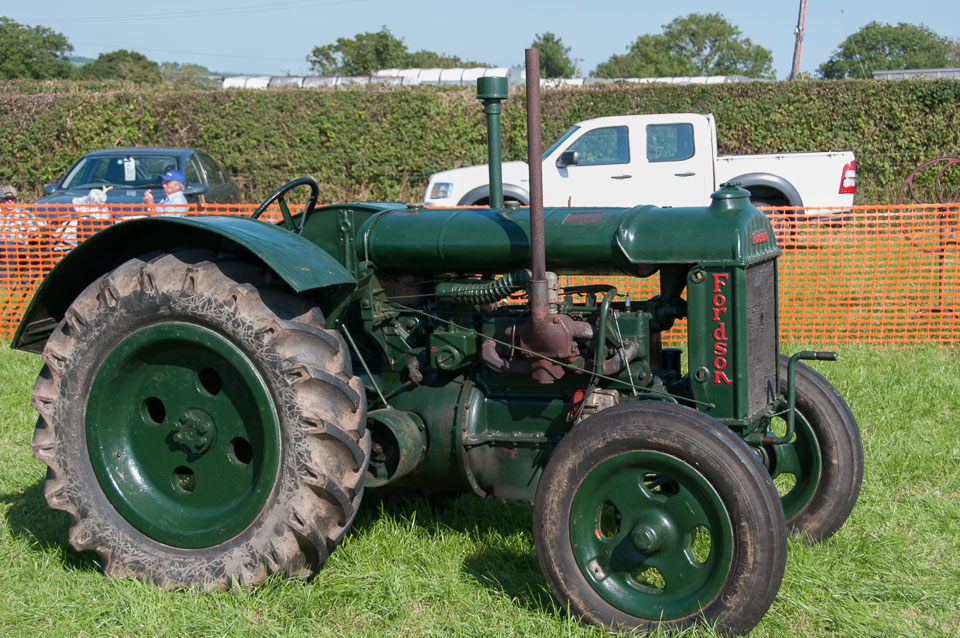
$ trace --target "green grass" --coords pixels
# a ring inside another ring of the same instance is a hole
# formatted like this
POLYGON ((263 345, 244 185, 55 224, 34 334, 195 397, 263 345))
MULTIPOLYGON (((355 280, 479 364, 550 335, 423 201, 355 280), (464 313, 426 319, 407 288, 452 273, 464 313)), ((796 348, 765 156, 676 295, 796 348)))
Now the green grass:
MULTIPOLYGON (((606 636, 602 630, 582 627, 557 607, 539 571, 530 530, 532 514, 530 506, 482 501, 472 496, 431 500, 369 494, 351 531, 317 577, 307 582, 275 579, 253 590, 206 593, 167 591, 132 580, 104 578, 93 555, 75 553, 67 543, 67 515, 47 509, 42 493, 44 466, 31 457, 30 442, 35 417, 28 398, 40 358, 4 349, 0 354, 0 507, 0 636, 606 636)), ((845 526, 827 543, 810 547, 791 539, 785 578, 780 593, 753 636, 960 636, 960 350, 844 347, 840 362, 817 365, 848 399, 863 432, 866 463, 861 499, 845 526)), ((687 635, 714 635, 707 628, 687 635)))

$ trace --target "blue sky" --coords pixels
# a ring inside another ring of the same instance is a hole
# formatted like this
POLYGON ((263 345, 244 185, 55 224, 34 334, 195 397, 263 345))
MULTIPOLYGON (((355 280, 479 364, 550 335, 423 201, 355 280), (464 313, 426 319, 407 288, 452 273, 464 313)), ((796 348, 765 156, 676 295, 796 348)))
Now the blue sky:
MULTIPOLYGON (((690 13, 719 12, 753 42, 772 50, 777 78, 790 75, 800 0, 739 0, 735 2, 676 0, 671 2, 554 0, 548 2, 490 0, 468 2, 424 0, 204 0, 166 0, 154 3, 87 0, 83 2, 2 0, 1 14, 23 24, 45 26, 64 34, 75 48, 73 54, 88 57, 123 48, 138 51, 153 60, 196 63, 218 72, 270 75, 309 75, 306 59, 313 47, 386 26, 412 50, 426 49, 501 66, 522 65, 524 52, 538 33, 553 32, 561 38, 586 73, 615 53, 623 53, 640 34, 658 33, 667 22, 690 13)), ((801 70, 813 74, 845 37, 871 22, 924 24, 944 36, 960 40, 960 2, 956 0, 808 0, 805 36, 801 70)))

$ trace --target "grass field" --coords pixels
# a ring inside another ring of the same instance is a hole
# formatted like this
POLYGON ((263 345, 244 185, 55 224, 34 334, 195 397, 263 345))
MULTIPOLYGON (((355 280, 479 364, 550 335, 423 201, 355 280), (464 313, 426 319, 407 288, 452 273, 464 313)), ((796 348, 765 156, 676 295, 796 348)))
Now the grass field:
MULTIPOLYGON (((557 607, 538 569, 531 531, 532 507, 483 501, 472 496, 428 501, 419 498, 381 497, 370 490, 353 527, 325 567, 309 582, 274 579, 254 590, 205 593, 166 591, 131 580, 108 579, 100 573, 95 555, 75 553, 67 543, 67 516, 47 508, 41 492, 45 466, 31 457, 30 444, 35 417, 28 401, 40 358, 3 348, 0 358, 0 554, 0 636, 606 636, 606 632, 581 626, 557 607)), ((960 636, 960 349, 885 349, 845 346, 839 363, 817 365, 848 400, 860 424, 865 448, 865 477, 859 502, 845 526, 827 543, 810 547, 791 539, 785 578, 780 593, 753 636, 960 636)), ((686 635, 713 635, 707 628, 686 635)))

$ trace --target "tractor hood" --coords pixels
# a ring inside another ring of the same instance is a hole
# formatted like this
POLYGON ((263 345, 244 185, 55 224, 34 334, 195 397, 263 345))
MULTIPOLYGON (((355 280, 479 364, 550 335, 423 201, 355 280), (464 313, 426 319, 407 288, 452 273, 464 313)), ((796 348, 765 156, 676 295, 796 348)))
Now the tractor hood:
MULTIPOLYGON (((744 265, 780 254, 769 220, 749 203, 749 192, 731 185, 715 193, 709 207, 665 208, 646 206, 631 208, 547 208, 544 212, 547 268, 559 274, 573 273, 648 276, 658 269, 650 264, 744 265)), ((383 272, 427 274, 446 271, 488 273, 502 273, 530 265, 530 216, 528 208, 476 208, 429 209, 417 207, 383 212, 371 217, 359 230, 360 259, 370 260, 383 272)))

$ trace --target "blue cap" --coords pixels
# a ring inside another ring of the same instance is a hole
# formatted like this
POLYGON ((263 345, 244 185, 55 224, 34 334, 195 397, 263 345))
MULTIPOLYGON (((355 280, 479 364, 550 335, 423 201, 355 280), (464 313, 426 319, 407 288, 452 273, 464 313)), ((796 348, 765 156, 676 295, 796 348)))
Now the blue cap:
POLYGON ((186 184, 185 178, 182 172, 178 170, 172 169, 165 173, 160 176, 161 181, 173 181, 178 182, 184 185, 186 184))

